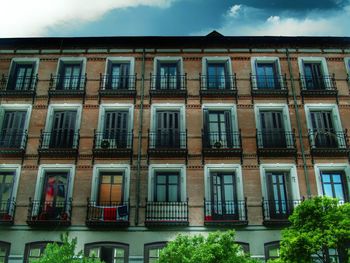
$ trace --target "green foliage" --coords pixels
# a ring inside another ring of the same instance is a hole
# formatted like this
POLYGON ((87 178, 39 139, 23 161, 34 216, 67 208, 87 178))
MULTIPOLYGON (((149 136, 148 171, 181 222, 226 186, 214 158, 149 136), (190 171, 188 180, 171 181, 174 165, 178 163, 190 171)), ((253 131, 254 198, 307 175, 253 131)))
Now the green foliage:
POLYGON ((235 231, 227 231, 225 232, 220 232, 210 233, 207 238, 206 238, 201 235, 192 236, 186 235, 178 235, 175 240, 169 242, 165 248, 160 253, 159 263, 220 263, 254 263, 259 262, 252 259, 247 255, 245 255, 240 245, 235 243, 235 231))
POLYGON ((99 260, 100 259, 84 257, 81 250, 76 256, 75 251, 77 242, 77 238, 73 238, 70 242, 67 234, 63 234, 65 235, 61 235, 61 239, 62 243, 52 243, 48 244, 44 252, 42 257, 33 263, 54 263, 52 262, 59 263, 104 263, 99 260))
POLYGON ((308 263, 312 262, 312 257, 317 258, 318 262, 329 263, 333 262, 328 253, 328 249, 337 249, 338 253, 344 255, 341 262, 348 262, 348 252, 345 244, 350 244, 350 204, 339 205, 338 200, 326 197, 316 197, 312 199, 306 200, 300 204, 289 218, 291 222, 291 226, 282 231, 281 250, 280 249, 281 259, 270 262, 277 263, 281 262, 286 263, 308 263))

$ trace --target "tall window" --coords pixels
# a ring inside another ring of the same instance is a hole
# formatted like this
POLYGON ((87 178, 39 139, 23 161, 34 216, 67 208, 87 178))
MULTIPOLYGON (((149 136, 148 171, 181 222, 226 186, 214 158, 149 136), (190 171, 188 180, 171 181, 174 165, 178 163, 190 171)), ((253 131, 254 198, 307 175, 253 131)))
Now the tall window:
POLYGON ((166 242, 158 242, 154 243, 144 244, 144 262, 147 263, 153 263, 158 262, 161 250, 166 246, 166 242))
POLYGON ((316 147, 325 148, 333 148, 338 146, 338 138, 336 134, 336 129, 335 129, 332 117, 332 112, 327 110, 323 110, 325 111, 310 111, 312 129, 314 136, 314 142, 316 147))
POLYGON ((9 148, 19 147, 23 144, 24 130, 25 123, 26 121, 27 111, 9 110, 5 110, 2 121, 1 125, 0 142, 0 147, 9 148))
POLYGON ((180 145, 180 111, 169 111, 165 110, 165 111, 160 110, 156 112, 156 146, 166 148, 178 148, 180 145))
POLYGON ((10 204, 9 202, 13 195, 13 190, 15 178, 15 172, 13 171, 1 171, 0 174, 0 218, 2 218, 1 214, 5 215, 9 213, 10 204))
POLYGON ((276 241, 274 242, 265 243, 264 245, 265 249, 265 258, 267 262, 270 259, 274 259, 279 258, 280 254, 280 242, 278 241, 276 241))
POLYGON ((123 194, 124 174, 121 172, 101 172, 100 176, 99 193, 99 202, 104 203, 122 203, 123 201, 123 194))
POLYGON ((155 177, 155 182, 154 201, 159 202, 180 202, 181 200, 180 176, 178 172, 156 172, 155 177))
POLYGON ((14 90, 18 91, 23 90, 31 90, 33 87, 35 83, 34 73, 36 64, 34 62, 24 63, 13 62, 10 77, 8 83, 7 89, 10 90, 14 90))
POLYGON ((45 249, 47 245, 48 244, 53 242, 34 242, 32 243, 27 243, 25 246, 24 263, 30 263, 34 262, 40 258, 41 258, 45 249))
POLYGON ((179 63, 177 62, 158 62, 157 75, 157 81, 156 85, 157 89, 177 89, 179 86, 179 63))
POLYGON ((110 147, 116 148, 114 147, 122 148, 128 146, 128 137, 129 113, 128 111, 114 110, 109 110, 105 112, 104 123, 103 140, 107 140, 110 147))
POLYGON ((10 243, 6 242, 4 242, 0 241, 0 263, 7 263, 8 261, 9 254, 10 250, 10 245, 11 247, 10 243))
POLYGON ((71 148, 74 144, 77 138, 76 139, 75 131, 76 125, 77 111, 73 110, 58 110, 53 112, 53 119, 50 140, 50 148, 71 148))
POLYGON ((275 171, 273 172, 267 172, 266 177, 268 196, 269 199, 268 202, 270 217, 274 219, 279 218, 284 218, 290 214, 288 214, 289 208, 288 210, 289 202, 288 204, 289 199, 288 194, 290 192, 289 187, 290 189, 288 178, 289 174, 285 172, 279 172, 275 171))
POLYGON ((324 196, 328 196, 333 198, 337 198, 341 201, 348 201, 348 194, 346 186, 346 180, 345 176, 343 172, 330 172, 322 171, 321 174, 322 186, 324 196))
POLYGON ((227 72, 228 72, 227 68, 227 64, 226 62, 216 63, 211 62, 207 62, 207 88, 210 89, 224 89, 229 87, 230 83, 227 72))
POLYGON ((256 74, 257 88, 260 89, 277 89, 281 88, 280 85, 277 67, 276 62, 257 62, 256 65, 256 74))
POLYGON ((207 137, 206 141, 210 147, 223 148, 228 148, 233 146, 232 126, 231 119, 231 110, 223 110, 219 111, 213 110, 204 110, 204 132, 207 137))
POLYGON ((90 257, 96 257, 100 259, 102 261, 106 263, 126 263, 128 262, 129 252, 129 245, 120 243, 108 242, 104 243, 97 243, 87 244, 85 247, 85 254, 90 257))
POLYGON ((119 89, 127 89, 129 88, 130 68, 130 63, 126 62, 112 62, 110 61, 108 65, 108 72, 106 89, 110 89, 114 90, 119 89))
POLYGON ((57 89, 64 90, 75 90, 79 89, 81 84, 82 68, 82 62, 77 63, 73 63, 65 62, 61 61, 59 73, 60 75, 59 77, 57 89))
POLYGON ((282 148, 286 147, 286 136, 284 124, 282 111, 260 111, 260 124, 262 136, 262 141, 263 147, 268 148, 282 148))
POLYGON ((324 74, 322 68, 322 63, 320 62, 304 62, 303 65, 304 74, 306 89, 314 90, 317 89, 325 89, 325 84, 323 76, 324 74))

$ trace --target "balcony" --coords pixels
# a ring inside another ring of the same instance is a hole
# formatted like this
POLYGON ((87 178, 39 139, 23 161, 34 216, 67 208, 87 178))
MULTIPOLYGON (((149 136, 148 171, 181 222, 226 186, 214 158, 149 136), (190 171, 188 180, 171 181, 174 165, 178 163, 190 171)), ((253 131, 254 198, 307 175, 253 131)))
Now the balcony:
POLYGON ((323 156, 327 157, 338 156, 342 156, 347 157, 349 150, 347 130, 338 132, 330 130, 308 130, 308 134, 310 149, 312 156, 323 156))
POLYGON ((233 132, 220 132, 222 133, 214 132, 206 132, 202 129, 202 157, 216 157, 235 156, 242 157, 242 146, 241 131, 233 132))
POLYGON ((80 138, 79 131, 69 130, 62 130, 64 131, 46 132, 41 132, 39 148, 38 151, 40 156, 38 157, 45 156, 49 156, 70 157, 75 156, 76 158, 78 154, 79 144, 79 140, 80 138))
POLYGON ((189 223, 188 200, 183 202, 154 202, 146 201, 146 206, 145 225, 148 226, 187 226, 189 223))
POLYGON ((247 211, 247 200, 246 197, 244 201, 227 201, 223 202, 217 201, 208 201, 204 200, 204 224, 207 226, 242 226, 248 224, 247 211))
POLYGON ((93 151, 94 157, 115 158, 124 157, 128 157, 132 160, 133 138, 133 131, 129 132, 114 133, 100 132, 95 132, 94 138, 93 151))
POLYGON ((9 200, 1 202, 0 203, 0 225, 12 225, 14 221, 14 216, 16 205, 16 201, 15 203, 14 199, 9 199, 9 200))
POLYGON ((266 226, 278 226, 289 225, 290 223, 288 219, 291 214, 293 213, 294 207, 301 203, 301 200, 268 200, 262 199, 263 224, 266 226))
POLYGON ((90 227, 109 227, 113 228, 124 227, 129 227, 129 202, 100 202, 92 201, 88 200, 87 208, 86 225, 90 227))
POLYGON ((252 97, 258 97, 256 96, 267 97, 284 97, 288 99, 288 89, 286 75, 261 75, 263 76, 256 75, 252 75, 251 73, 250 77, 251 87, 251 91, 252 97))
POLYGON ((136 97, 136 79, 137 81, 136 75, 126 75, 122 76, 112 75, 104 75, 100 74, 100 86, 99 93, 100 97, 136 97))
POLYGON ((296 158, 297 153, 295 135, 294 129, 292 132, 282 131, 273 131, 269 132, 263 131, 258 131, 257 129, 256 134, 257 151, 258 157, 262 156, 267 157, 277 157, 281 156, 284 157, 293 156, 296 158))
POLYGON ((216 75, 210 76, 212 75, 201 75, 201 73, 199 77, 200 81, 200 94, 201 98, 204 97, 217 97, 221 98, 227 96, 232 97, 237 97, 236 75, 225 75, 227 76, 216 75))
POLYGON ((87 75, 86 74, 82 76, 73 76, 55 75, 51 75, 50 79, 49 88, 49 97, 60 97, 71 98, 80 97, 85 98, 86 88, 87 75))
POLYGON ((148 155, 154 157, 183 157, 187 158, 187 130, 183 132, 175 131, 159 131, 155 132, 151 131, 148 131, 148 155))
POLYGON ((34 98, 36 93, 36 89, 38 80, 38 75, 36 75, 28 77, 22 77, 18 76, 15 80, 7 76, 3 75, 2 76, 0 80, 0 96, 3 97, 30 97, 34 98))
POLYGON ((69 226, 71 223, 72 201, 70 198, 68 201, 54 201, 50 202, 46 201, 45 202, 36 200, 29 199, 29 204, 27 222, 28 226, 41 226, 45 227, 60 226, 69 226))
POLYGON ((303 101, 305 97, 335 97, 338 102, 338 91, 336 85, 335 77, 334 74, 333 75, 329 75, 316 77, 307 77, 309 76, 300 75, 300 80, 301 94, 303 101))
POLYGON ((26 130, 22 132, 18 132, 6 133, 0 134, 0 152, 1 156, 18 157, 24 157, 27 142, 28 136, 28 135, 26 130))
POLYGON ((150 100, 152 100, 152 98, 158 97, 158 98, 162 97, 169 98, 167 97, 174 98, 187 98, 187 75, 152 75, 151 73, 150 78, 150 100))

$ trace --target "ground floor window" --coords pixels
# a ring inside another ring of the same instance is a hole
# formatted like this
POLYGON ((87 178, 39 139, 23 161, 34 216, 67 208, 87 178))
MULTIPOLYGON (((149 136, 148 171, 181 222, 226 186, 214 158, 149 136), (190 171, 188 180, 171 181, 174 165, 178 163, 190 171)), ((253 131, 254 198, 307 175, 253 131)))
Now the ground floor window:
POLYGON ((160 255, 160 251, 166 246, 166 242, 158 242, 154 243, 151 243, 145 244, 144 249, 144 262, 147 263, 154 263, 158 260, 160 255))
POLYGON ((279 258, 280 254, 280 243, 279 241, 275 241, 273 242, 265 243, 264 246, 265 254, 265 258, 267 262, 270 259, 274 259, 279 258))
POLYGON ((0 241, 0 263, 7 263, 8 261, 9 254, 10 248, 10 243, 6 242, 4 242, 0 241))
POLYGON ((45 242, 37 242, 27 243, 25 246, 24 263, 31 263, 37 260, 42 256, 47 244, 52 243, 51 241, 47 241, 45 242))
POLYGON ((86 244, 85 247, 85 255, 89 256, 90 257, 96 257, 100 259, 102 261, 106 263, 126 263, 128 262, 129 252, 129 244, 110 242, 105 242, 103 243, 94 243, 86 244))

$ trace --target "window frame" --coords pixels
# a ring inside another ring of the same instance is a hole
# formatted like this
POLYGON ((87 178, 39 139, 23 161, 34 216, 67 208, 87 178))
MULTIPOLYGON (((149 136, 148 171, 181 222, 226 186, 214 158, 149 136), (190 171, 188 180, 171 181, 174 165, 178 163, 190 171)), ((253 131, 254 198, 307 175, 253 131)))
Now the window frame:
POLYGON ((60 72, 64 64, 76 64, 81 63, 81 69, 80 76, 82 77, 86 74, 86 70, 87 58, 85 57, 60 57, 58 60, 58 61, 56 69, 56 76, 60 75, 60 72))
POLYGON ((133 57, 114 56, 111 56, 106 58, 105 68, 104 73, 105 75, 110 74, 109 69, 109 65, 115 63, 125 63, 125 64, 129 63, 130 67, 130 70, 129 75, 131 76, 135 74, 135 58, 133 57))
MULTIPOLYGON (((206 83, 208 80, 208 63, 226 64, 226 68, 225 77, 234 75, 233 70, 231 57, 227 56, 205 56, 207 57, 202 57, 202 75, 206 76, 206 83)), ((229 78, 230 82, 228 86, 231 90, 233 88, 235 83, 234 84, 235 79, 233 78, 229 78)), ((207 83, 204 84, 207 86, 207 83)))
POLYGON ((0 247, 1 247, 5 248, 6 253, 5 251, 4 263, 7 263, 9 260, 11 245, 11 243, 9 242, 4 241, 0 241, 0 247))
POLYGON ((23 263, 28 263, 29 261, 29 256, 31 248, 35 248, 39 247, 41 250, 43 247, 43 251, 45 250, 47 245, 52 243, 56 243, 60 244, 60 242, 52 241, 36 241, 34 242, 29 242, 25 244, 24 255, 23 263))
POLYGON ((15 73, 15 71, 14 73, 15 67, 13 67, 17 64, 34 64, 32 76, 34 77, 35 76, 38 74, 39 65, 40 61, 40 58, 36 58, 21 57, 17 58, 14 58, 11 60, 8 72, 8 78, 6 84, 6 91, 8 86, 8 84, 13 80, 9 78, 13 78, 15 73))
POLYGON ((14 171, 15 173, 14 177, 13 186, 10 199, 14 201, 15 202, 10 202, 9 212, 10 211, 12 211, 15 207, 14 203, 16 202, 18 189, 19 181, 21 173, 21 165, 17 164, 0 164, 0 172, 4 171, 4 172, 8 171, 10 172, 14 171))
POLYGON ((103 242, 97 242, 85 243, 84 246, 84 252, 85 256, 89 257, 89 250, 93 248, 98 248, 104 246, 113 246, 113 248, 120 248, 124 249, 124 262, 128 262, 129 260, 129 244, 120 242, 104 241, 106 242, 101 241, 103 242))
POLYGON ((133 104, 113 103, 111 104, 101 104, 100 107, 99 111, 98 122, 97 131, 100 132, 104 132, 105 127, 105 115, 107 111, 128 111, 129 118, 128 125, 128 132, 130 132, 133 130, 134 114, 134 106, 133 104))
POLYGON ((343 180, 344 180, 345 185, 342 186, 345 187, 345 196, 347 193, 346 201, 350 201, 350 165, 345 163, 323 163, 321 164, 315 164, 314 167, 315 174, 316 180, 316 184, 318 196, 324 196, 323 186, 321 173, 324 171, 331 172, 343 172, 344 176, 343 180))
POLYGON ((122 172, 124 177, 123 180, 123 200, 124 202, 128 202, 129 198, 130 184, 130 165, 128 164, 96 164, 93 168, 92 182, 91 189, 90 198, 91 196, 91 201, 97 202, 98 198, 99 187, 100 177, 101 172, 122 172))
MULTIPOLYGON (((298 57, 298 63, 299 73, 301 76, 305 76, 304 62, 309 63, 319 63, 321 64, 322 74, 323 77, 330 76, 326 59, 325 57, 315 57, 312 56, 308 57, 298 57)), ((327 80, 324 80, 325 89, 327 90, 328 89, 331 87, 331 82, 329 79, 325 79, 327 80)), ((305 79, 301 79, 301 84, 303 89, 307 89, 307 86, 305 82, 305 79)))
MULTIPOLYGON (((279 83, 280 83, 279 89, 283 89, 285 88, 285 84, 283 79, 280 61, 280 58, 278 57, 262 56, 258 57, 251 57, 251 71, 253 76, 257 76, 257 64, 260 63, 267 63, 271 64, 275 63, 276 67, 275 69, 276 71, 276 79, 280 78, 279 79, 279 83)), ((254 78, 252 80, 252 87, 254 90, 258 90, 259 89, 258 87, 257 80, 258 79, 254 78)))
POLYGON ((166 241, 158 241, 160 242, 145 243, 144 246, 144 263, 149 263, 150 255, 150 250, 155 249, 162 249, 166 246, 168 242, 166 241))
POLYGON ((244 253, 249 254, 250 254, 250 244, 247 242, 236 241, 235 243, 241 246, 241 247, 244 252, 244 253))
POLYGON ((280 249, 280 241, 274 241, 270 242, 264 243, 264 247, 265 259, 267 261, 270 259, 275 259, 275 257, 269 257, 269 250, 272 248, 276 248, 280 249))
POLYGON ((159 70, 158 65, 162 63, 178 63, 178 67, 177 78, 181 81, 177 81, 178 88, 180 89, 180 90, 184 88, 183 85, 184 85, 183 81, 180 80, 179 77, 184 75, 184 73, 183 58, 180 56, 155 56, 153 62, 153 76, 157 76, 156 78, 152 78, 151 81, 152 82, 151 87, 157 87, 157 84, 159 76, 159 70))
POLYGON ((148 179, 148 193, 147 197, 149 202, 155 202, 155 198, 154 200, 155 194, 155 176, 157 172, 178 172, 179 174, 180 196, 180 202, 184 202, 187 200, 186 181, 186 165, 180 164, 151 164, 150 166, 149 164, 148 179))

